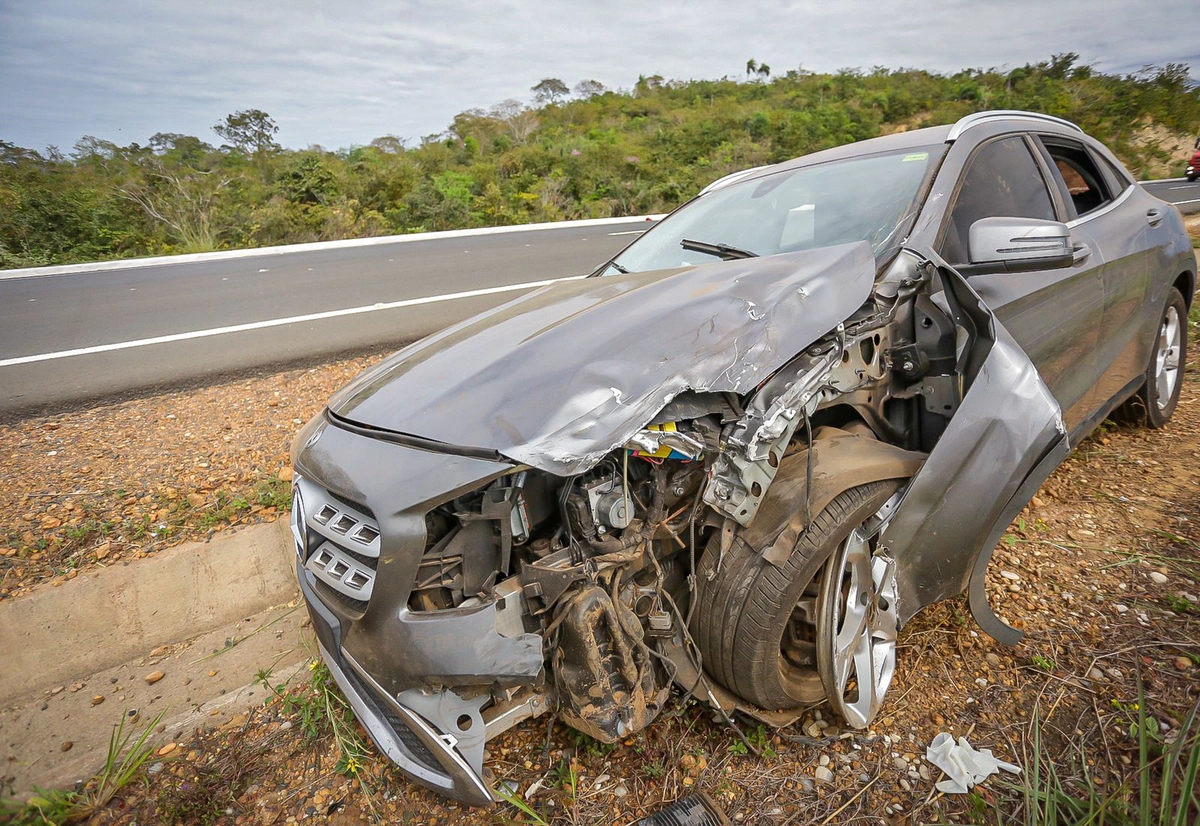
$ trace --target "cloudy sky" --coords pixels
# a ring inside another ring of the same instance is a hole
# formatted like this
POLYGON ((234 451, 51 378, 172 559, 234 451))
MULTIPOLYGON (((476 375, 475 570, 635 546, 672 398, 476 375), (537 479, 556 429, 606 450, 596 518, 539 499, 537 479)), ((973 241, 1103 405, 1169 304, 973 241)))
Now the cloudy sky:
POLYGON ((144 142, 155 132, 182 132, 218 143, 208 127, 236 109, 260 108, 275 117, 283 145, 345 147, 391 133, 411 140, 443 130, 457 112, 514 98, 530 99, 529 87, 545 76, 559 77, 569 85, 593 77, 611 88, 630 87, 641 74, 683 79, 742 75, 748 58, 769 64, 776 75, 797 67, 817 71, 880 65, 950 71, 965 67, 1015 66, 1072 50, 1104 71, 1133 71, 1147 64, 1188 63, 1200 78, 1200 3, 1196 0, 954 0, 889 2, 878 0, 575 0, 569 3, 546 0, 338 0, 239 0, 0 0, 0 139, 39 149, 51 143, 67 150, 85 133, 120 143, 144 142))

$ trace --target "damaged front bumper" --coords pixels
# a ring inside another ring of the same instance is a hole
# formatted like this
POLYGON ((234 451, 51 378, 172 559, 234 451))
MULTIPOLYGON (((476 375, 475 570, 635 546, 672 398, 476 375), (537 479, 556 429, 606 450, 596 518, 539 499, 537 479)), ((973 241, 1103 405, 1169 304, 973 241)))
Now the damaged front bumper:
POLYGON ((494 707, 486 720, 466 701, 447 688, 440 691, 416 691, 422 705, 435 711, 431 716, 446 717, 445 711, 460 711, 450 726, 443 719, 444 730, 389 694, 370 673, 341 646, 341 620, 327 608, 313 590, 312 575, 297 562, 297 575, 316 633, 321 656, 354 713, 380 751, 412 779, 437 792, 473 806, 487 806, 497 800, 483 774, 482 755, 485 740, 520 721, 544 713, 550 702, 543 693, 528 691, 504 708, 494 707))
POLYGON ((432 506, 485 479, 512 470, 509 464, 443 454, 380 441, 339 428, 320 417, 302 431, 294 461, 297 472, 293 516, 297 576, 326 665, 379 750, 415 781, 468 805, 487 806, 496 800, 484 775, 483 754, 485 742, 516 723, 544 712, 551 705, 543 686, 543 637, 525 630, 523 599, 516 585, 495 588, 492 598, 438 611, 411 611, 408 605, 426 543, 424 515, 432 506))

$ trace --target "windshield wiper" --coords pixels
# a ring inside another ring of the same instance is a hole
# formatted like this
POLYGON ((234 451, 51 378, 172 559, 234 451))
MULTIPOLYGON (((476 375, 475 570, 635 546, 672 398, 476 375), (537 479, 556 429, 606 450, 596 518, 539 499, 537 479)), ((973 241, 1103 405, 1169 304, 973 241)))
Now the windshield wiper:
POLYGON ((694 251, 719 257, 726 261, 731 260, 758 257, 757 253, 720 243, 711 243, 687 239, 682 239, 679 245, 685 250, 694 251))

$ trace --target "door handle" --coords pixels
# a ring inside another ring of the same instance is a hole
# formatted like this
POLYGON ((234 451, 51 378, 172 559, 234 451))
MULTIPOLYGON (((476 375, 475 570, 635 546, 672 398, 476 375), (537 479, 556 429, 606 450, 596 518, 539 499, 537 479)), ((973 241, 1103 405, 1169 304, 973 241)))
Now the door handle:
POLYGON ((1146 214, 1147 220, 1150 226, 1157 226, 1163 219, 1164 215, 1163 211, 1157 208, 1149 208, 1146 214))
POLYGON ((1081 264, 1089 258, 1092 252, 1089 245, 1080 243, 1073 246, 1073 253, 1072 264, 1076 266, 1081 264))

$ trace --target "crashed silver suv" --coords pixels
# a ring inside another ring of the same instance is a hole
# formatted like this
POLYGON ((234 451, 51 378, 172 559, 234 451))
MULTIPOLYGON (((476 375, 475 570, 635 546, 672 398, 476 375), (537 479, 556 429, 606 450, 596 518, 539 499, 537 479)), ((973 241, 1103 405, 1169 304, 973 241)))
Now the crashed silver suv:
POLYGON ((1109 151, 1068 122, 1030 113, 988 112, 948 125, 865 141, 724 178, 664 219, 590 277, 542 288, 408 347, 357 378, 299 433, 294 448, 296 569, 326 663, 379 748, 415 780, 463 802, 484 806, 494 799, 483 763, 484 742, 520 721, 555 709, 572 727, 610 744, 652 724, 674 684, 722 710, 785 726, 802 705, 825 699, 850 726, 866 727, 880 709, 895 670, 897 632, 921 607, 967 590, 979 626, 1002 642, 1020 637, 987 607, 983 575, 1000 534, 1074 445, 1117 407, 1157 428, 1168 422, 1179 397, 1196 266, 1178 211, 1144 192, 1109 151))

